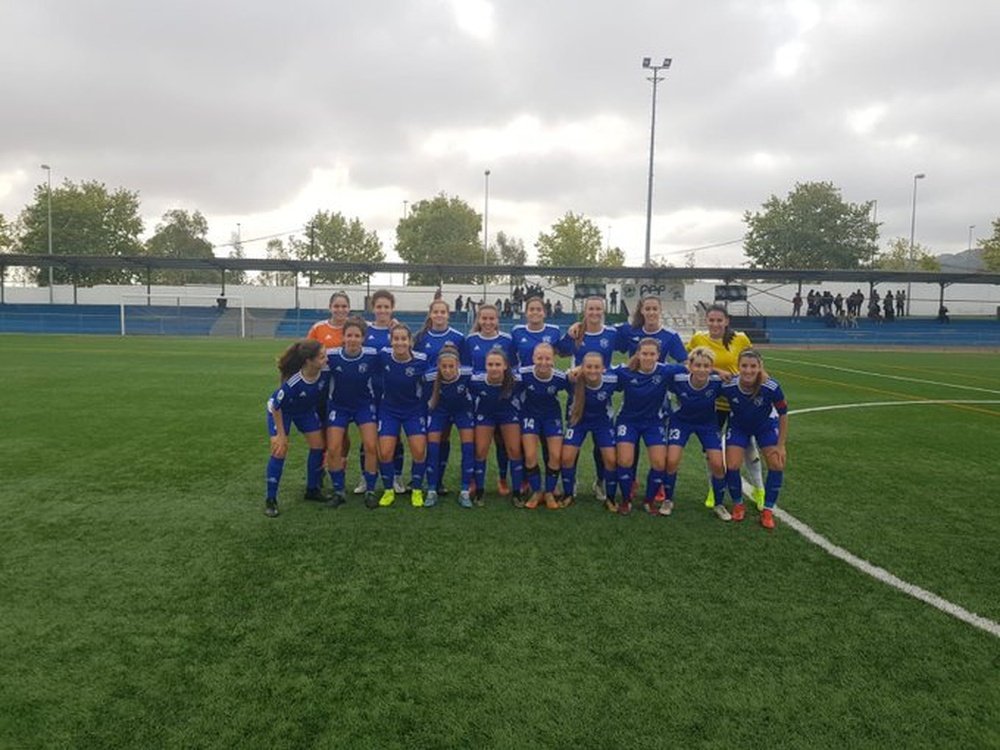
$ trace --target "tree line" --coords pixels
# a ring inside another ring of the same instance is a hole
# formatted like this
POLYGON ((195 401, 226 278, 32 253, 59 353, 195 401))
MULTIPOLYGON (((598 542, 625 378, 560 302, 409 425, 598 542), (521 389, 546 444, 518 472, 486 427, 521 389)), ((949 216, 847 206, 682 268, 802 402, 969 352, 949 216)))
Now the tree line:
MULTIPOLYGON (((852 203, 844 200, 839 189, 829 182, 797 183, 784 199, 773 195, 756 211, 745 211, 744 251, 754 269, 851 269, 873 267, 897 270, 941 270, 937 260, 924 246, 895 237, 879 250, 879 225, 872 215, 872 202, 852 203)), ((216 257, 205 218, 198 210, 172 209, 165 212, 146 241, 138 193, 122 188, 111 190, 97 181, 66 182, 51 189, 52 251, 60 255, 139 256, 205 259, 216 257)), ((414 203, 395 228, 395 251, 404 262, 415 264, 483 265, 482 218, 466 201, 443 193, 414 203)), ((265 250, 267 258, 369 263, 386 261, 381 238, 358 219, 333 210, 319 210, 304 224, 301 235, 270 239, 265 250)), ((606 245, 595 222, 583 215, 568 212, 537 238, 534 245, 539 266, 621 267, 626 263, 623 249, 606 245)), ((32 200, 13 223, 0 214, 0 251, 43 255, 49 252, 49 198, 47 185, 36 186, 32 200)), ((499 268, 488 280, 522 281, 516 270, 529 262, 524 242, 501 231, 491 238, 485 250, 485 264, 499 268)), ((125 269, 87 269, 77 272, 55 268, 54 283, 123 284, 146 280, 125 269)), ((211 270, 161 269, 152 271, 152 283, 173 285, 218 282, 218 272, 211 270)), ((410 273, 409 284, 483 283, 480 275, 410 273)), ((989 270, 1000 270, 1000 218, 994 220, 992 237, 977 242, 989 270)), ((364 273, 309 273, 308 284, 350 284, 364 282, 364 273)), ((291 285, 296 282, 291 272, 265 272, 250 281, 270 285, 291 285)), ((241 238, 234 231, 229 244, 228 257, 245 257, 241 238)), ((47 285, 49 273, 28 269, 28 281, 47 285)), ((233 270, 226 275, 231 284, 247 283, 245 273, 233 270)))

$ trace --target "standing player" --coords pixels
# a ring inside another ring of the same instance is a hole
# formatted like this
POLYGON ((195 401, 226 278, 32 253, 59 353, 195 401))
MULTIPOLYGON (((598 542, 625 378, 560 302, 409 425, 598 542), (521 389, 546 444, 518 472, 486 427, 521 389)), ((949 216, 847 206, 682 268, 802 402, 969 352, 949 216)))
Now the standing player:
POLYGON ((327 349, 332 349, 343 345, 343 327, 350 313, 350 300, 347 294, 341 290, 333 293, 329 299, 329 319, 313 324, 308 333, 307 338, 319 341, 327 349))
POLYGON ((580 447, 589 432, 594 442, 600 452, 605 470, 605 507, 611 511, 617 510, 614 499, 617 491, 617 471, 612 399, 614 394, 619 388, 619 378, 617 374, 606 372, 601 354, 597 352, 590 352, 584 356, 582 364, 566 373, 574 384, 567 407, 567 426, 564 436, 561 459, 564 496, 561 505, 568 508, 574 501, 576 474, 576 464, 580 447))
POLYGON ((556 346, 560 340, 561 334, 559 327, 553 324, 546 323, 545 309, 543 299, 537 296, 530 296, 525 303, 524 324, 514 326, 511 333, 515 348, 518 362, 523 365, 533 364, 533 354, 536 344, 545 343, 556 346))
POLYGON ((486 357, 485 372, 473 374, 471 385, 474 398, 475 434, 475 478, 476 486, 475 503, 482 506, 485 489, 486 466, 490 445, 498 426, 509 458, 514 492, 514 507, 524 507, 521 490, 524 477, 522 456, 519 411, 519 397, 520 383, 502 350, 494 349, 486 357))
MULTIPOLYGON (((755 351, 748 348, 740 354, 738 362, 739 376, 723 386, 722 391, 731 409, 727 437, 726 458, 728 467, 739 467, 751 440, 756 440, 768 467, 765 489, 764 506, 761 511, 760 522, 765 529, 773 529, 775 525, 773 513, 781 486, 787 457, 786 444, 788 427, 787 404, 780 385, 775 380, 765 377, 762 357, 755 351)), ((734 503, 732 517, 734 521, 742 521, 745 516, 739 468, 729 468, 726 473, 727 483, 734 503)))
POLYGON ((569 390, 569 383, 564 373, 554 368, 554 347, 550 344, 542 343, 535 346, 532 366, 520 368, 521 392, 521 428, 525 470, 532 495, 524 506, 529 509, 536 509, 543 498, 547 509, 554 510, 561 508, 554 495, 560 473, 563 438, 561 412, 560 392, 569 390), (539 467, 539 446, 543 439, 547 448, 547 460, 545 469, 544 492, 539 467))
MULTIPOLYGON (((694 333, 687 345, 689 351, 699 346, 706 346, 713 351, 716 371, 726 382, 739 372, 737 364, 740 353, 752 346, 750 339, 745 333, 731 330, 730 325, 730 318, 725 307, 718 305, 711 305, 706 312, 707 331, 694 333)), ((759 509, 763 507, 764 491, 759 454, 752 442, 744 456, 744 463, 753 487, 752 496, 759 509)), ((716 403, 717 418, 720 430, 725 433, 730 407, 725 399, 721 398, 716 403)), ((705 503, 707 507, 715 507, 715 498, 709 475, 710 488, 705 503)))
POLYGON ((637 349, 640 341, 645 338, 654 338, 660 342, 661 352, 661 361, 667 362, 668 357, 677 363, 687 362, 687 351, 683 341, 677 332, 663 325, 662 320, 662 304, 657 296, 648 295, 641 298, 634 311, 630 321, 615 325, 616 337, 615 349, 631 357, 637 349))
POLYGON ((667 407, 667 388, 674 375, 685 370, 684 366, 663 364, 659 361, 661 353, 657 339, 644 339, 640 343, 637 351, 626 365, 614 368, 624 395, 616 423, 618 477, 623 499, 618 506, 619 515, 631 514, 632 485, 635 480, 633 467, 635 454, 640 439, 645 443, 650 464, 645 489, 644 509, 651 514, 657 513, 655 497, 665 478, 667 448, 664 421, 667 407))
POLYGON ((266 470, 267 489, 266 493, 265 512, 270 518, 278 515, 277 495, 288 447, 288 436, 292 423, 303 434, 309 447, 307 463, 307 488, 305 494, 306 500, 324 500, 319 486, 322 480, 323 446, 322 424, 317 411, 327 389, 328 377, 325 371, 326 357, 322 344, 316 340, 306 339, 294 343, 285 350, 277 362, 283 384, 270 396, 267 405, 267 421, 270 438, 270 456, 266 470))
POLYGON ((404 325, 398 324, 391 328, 391 347, 381 351, 379 365, 382 372, 383 391, 378 422, 380 468, 384 490, 379 506, 391 506, 395 499, 393 484, 395 472, 392 460, 401 430, 405 432, 412 456, 411 479, 411 506, 422 507, 424 503, 422 488, 425 470, 426 448, 425 400, 423 394, 423 379, 428 369, 427 359, 422 353, 413 351, 411 331, 404 325))
POLYGON ((471 368, 461 366, 459 352, 453 347, 447 344, 438 354, 437 368, 426 373, 425 380, 432 385, 428 405, 427 427, 428 437, 427 472, 429 490, 424 501, 425 507, 433 507, 437 502, 438 495, 435 489, 438 483, 436 475, 443 435, 450 433, 453 424, 459 431, 461 446, 461 489, 459 504, 467 509, 472 507, 469 490, 474 471, 475 460, 473 402, 470 388, 471 368))
POLYGON ((359 318, 350 318, 343 326, 344 346, 327 351, 327 364, 330 375, 326 437, 327 451, 326 462, 330 475, 334 494, 329 505, 336 508, 344 503, 346 452, 344 447, 348 428, 352 421, 356 424, 362 439, 363 463, 363 479, 365 490, 365 503, 368 508, 376 508, 375 488, 377 477, 377 419, 372 382, 373 375, 378 370, 379 356, 377 349, 362 345, 366 338, 366 324, 359 318))
POLYGON ((706 457, 711 477, 714 500, 714 512, 722 521, 730 521, 730 515, 724 504, 725 487, 725 467, 723 459, 721 437, 715 411, 716 400, 721 396, 723 380, 714 370, 714 356, 711 349, 704 347, 694 348, 688 358, 688 372, 674 374, 668 389, 677 396, 678 408, 670 415, 667 433, 667 459, 665 485, 665 499, 659 511, 662 516, 672 513, 677 473, 684 447, 692 433, 697 435, 706 457))

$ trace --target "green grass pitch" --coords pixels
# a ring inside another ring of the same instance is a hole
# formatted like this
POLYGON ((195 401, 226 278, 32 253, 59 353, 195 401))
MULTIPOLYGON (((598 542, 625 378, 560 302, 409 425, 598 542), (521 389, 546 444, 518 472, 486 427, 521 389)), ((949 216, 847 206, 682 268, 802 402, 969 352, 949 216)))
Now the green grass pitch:
MULTIPOLYGON (((752 511, 744 525, 719 523, 702 505, 706 484, 699 454, 690 446, 678 483, 678 509, 670 519, 608 515, 582 490, 578 507, 559 512, 519 511, 493 495, 483 510, 463 511, 449 498, 436 509, 365 509, 356 498, 336 512, 302 501, 305 443, 294 435, 282 485, 282 516, 271 521, 261 513, 267 448, 262 403, 277 381, 273 363, 282 342, 178 339, 2 336, 0 342, 4 429, 0 441, 0 747, 203 747, 330 748, 1000 747, 1000 640, 871 579, 821 551, 784 524, 767 534, 752 511)), ((1000 469, 1000 357, 991 353, 765 351, 769 371, 782 382, 792 409, 859 402, 970 399, 995 403, 874 407, 804 413, 790 417, 789 462, 781 507, 848 550, 967 609, 1000 621, 1000 469)), ((593 466, 584 449, 580 485, 589 488, 593 466)))

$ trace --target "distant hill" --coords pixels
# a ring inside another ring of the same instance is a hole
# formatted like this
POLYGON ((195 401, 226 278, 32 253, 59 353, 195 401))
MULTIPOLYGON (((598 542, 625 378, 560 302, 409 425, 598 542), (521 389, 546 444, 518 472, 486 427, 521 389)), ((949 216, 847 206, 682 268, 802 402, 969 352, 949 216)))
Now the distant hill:
POLYGON ((943 272, 956 271, 980 271, 985 270, 981 249, 976 248, 965 251, 955 254, 942 254, 937 256, 943 272))

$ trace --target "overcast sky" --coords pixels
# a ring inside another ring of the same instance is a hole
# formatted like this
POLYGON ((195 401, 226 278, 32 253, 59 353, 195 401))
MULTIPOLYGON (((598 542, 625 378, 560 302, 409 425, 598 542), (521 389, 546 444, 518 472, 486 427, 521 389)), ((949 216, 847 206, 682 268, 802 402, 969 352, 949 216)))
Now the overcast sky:
MULTIPOLYGON (((0 5, 0 213, 15 218, 44 178, 40 163, 52 164, 54 181, 93 179, 139 191, 148 233, 168 208, 199 209, 209 220, 211 241, 224 244, 240 222, 244 239, 294 232, 320 207, 358 217, 381 234, 389 257, 404 205, 445 192, 484 210, 484 171, 489 168, 489 228, 522 238, 533 259, 535 238, 568 211, 586 214, 625 251, 630 265, 643 260, 651 91, 641 57, 674 59, 658 90, 652 254, 682 265, 684 250, 741 238, 743 213, 802 181, 831 180, 851 203, 876 199, 883 240, 909 234, 914 174, 925 173, 917 192, 916 239, 936 253, 964 251, 970 224, 984 237, 1000 211, 1000 8, 998 0, 734 1, 565 2, 458 0, 235 2, 5 0, 0 5)), ((728 265, 743 262, 739 244, 697 252, 697 265, 728 265)), ((263 241, 246 245, 248 255, 263 255, 263 241)))

